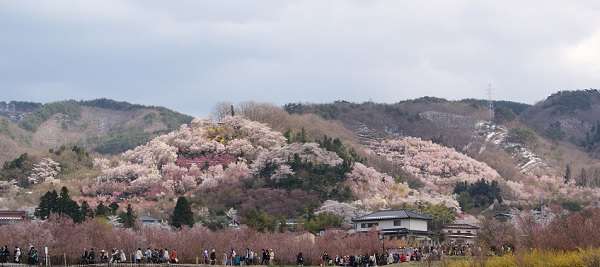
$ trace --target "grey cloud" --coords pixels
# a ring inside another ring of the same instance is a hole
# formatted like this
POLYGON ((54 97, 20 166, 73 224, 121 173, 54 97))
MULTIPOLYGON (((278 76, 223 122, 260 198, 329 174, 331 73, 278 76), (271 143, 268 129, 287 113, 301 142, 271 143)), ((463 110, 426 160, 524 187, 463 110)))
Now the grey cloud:
POLYGON ((370 100, 388 102, 428 95, 451 98, 482 97, 489 81, 497 88, 494 97, 532 103, 559 89, 598 87, 600 66, 600 5, 595 1, 327 1, 141 1, 14 1, 0 2, 0 90, 4 99, 50 101, 70 98, 79 99, 106 97, 146 104, 163 105, 194 115, 205 115, 216 102, 254 100, 281 104, 293 101, 325 102, 340 99, 359 101, 370 100))

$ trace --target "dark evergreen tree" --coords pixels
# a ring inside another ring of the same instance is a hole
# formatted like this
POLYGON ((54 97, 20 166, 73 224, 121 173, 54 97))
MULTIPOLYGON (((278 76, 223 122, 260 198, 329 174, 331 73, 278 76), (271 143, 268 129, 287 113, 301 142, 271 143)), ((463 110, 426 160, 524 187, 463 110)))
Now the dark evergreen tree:
POLYGON ((119 207, 118 203, 114 202, 112 202, 109 206, 111 214, 114 215, 116 215, 119 208, 119 207))
POLYGON ((564 181, 565 185, 566 184, 570 181, 572 177, 570 176, 572 176, 570 164, 567 164, 565 172, 564 181))
POLYGON ((119 222, 123 224, 124 227, 128 228, 132 228, 135 226, 136 216, 130 204, 128 204, 126 211, 126 212, 120 214, 119 217, 119 222))
POLYGON ((284 133, 285 134, 283 134, 286 139, 288 144, 292 143, 293 139, 292 141, 292 133, 291 129, 287 129, 284 133))
POLYGON ((95 215, 97 216, 101 216, 105 217, 109 215, 111 212, 111 210, 106 206, 105 206, 103 202, 100 202, 97 206, 95 211, 95 215))
POLYGON ((84 221, 80 212, 80 208, 78 204, 70 197, 68 189, 62 186, 60 194, 57 201, 57 208, 58 214, 70 217, 73 221, 78 222, 84 221))
POLYGON ((80 206, 80 213, 84 221, 87 218, 92 218, 94 217, 94 213, 87 202, 88 201, 83 201, 80 206))
POLYGON ((468 210, 472 208, 486 208, 496 201, 500 202, 501 204, 503 200, 501 195, 501 191, 497 181, 488 182, 484 179, 480 179, 480 180, 472 184, 468 184, 467 182, 458 182, 455 186, 454 190, 454 194, 457 194, 459 203, 464 210, 468 210))
POLYGON ((57 213, 59 212, 58 199, 58 194, 56 190, 52 190, 50 193, 50 212, 53 213, 57 213))
POLYGON ((183 196, 178 198, 175 208, 171 217, 171 225, 177 228, 180 228, 185 225, 186 226, 193 227, 194 223, 194 216, 189 203, 187 199, 183 196))
POLYGON ((40 202, 34 213, 35 216, 43 220, 47 219, 50 215, 51 213, 56 212, 57 208, 57 195, 56 191, 52 190, 54 191, 49 191, 43 195, 40 199, 40 202))

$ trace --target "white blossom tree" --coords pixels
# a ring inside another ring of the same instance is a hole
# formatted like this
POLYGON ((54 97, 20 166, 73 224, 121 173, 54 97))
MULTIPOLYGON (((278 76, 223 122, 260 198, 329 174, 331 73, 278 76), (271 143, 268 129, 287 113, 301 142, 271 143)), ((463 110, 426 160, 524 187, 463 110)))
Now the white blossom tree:
POLYGON ((50 158, 42 158, 40 161, 34 164, 31 173, 28 178, 28 181, 33 184, 42 183, 46 182, 49 183, 57 183, 56 177, 58 176, 61 171, 61 168, 59 163, 55 161, 50 158))

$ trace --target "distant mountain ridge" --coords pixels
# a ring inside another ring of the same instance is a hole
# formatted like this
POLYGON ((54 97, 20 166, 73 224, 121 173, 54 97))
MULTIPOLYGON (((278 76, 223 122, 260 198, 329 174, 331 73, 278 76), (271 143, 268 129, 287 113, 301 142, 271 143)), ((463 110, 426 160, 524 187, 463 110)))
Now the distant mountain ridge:
POLYGON ((386 138, 408 136, 418 137, 454 148, 489 164, 507 176, 514 176, 523 170, 522 165, 533 159, 546 167, 541 168, 546 175, 559 175, 564 172, 567 165, 571 165, 578 170, 585 168, 596 168, 600 163, 597 159, 600 155, 600 91, 593 89, 588 90, 560 91, 533 105, 507 101, 493 101, 494 120, 491 125, 481 124, 490 121, 489 102, 485 100, 467 99, 454 101, 432 97, 426 97, 389 104, 385 104, 369 102, 355 103, 340 101, 325 104, 293 103, 285 105, 286 111, 293 114, 315 114, 326 119, 339 121, 354 132, 362 141, 379 140, 386 138), (498 129, 504 129, 503 144, 489 139, 498 134, 498 129), (522 150, 517 153, 516 148, 522 150))
POLYGON ((159 134, 174 130, 182 124, 191 122, 192 117, 163 107, 147 106, 102 98, 100 99, 79 101, 71 100, 53 102, 44 104, 32 102, 15 101, 7 102, 0 102, 0 146, 4 152, 0 154, 0 162, 13 158, 24 152, 34 152, 40 149, 49 149, 68 144, 75 144, 100 153, 109 154, 119 153, 144 143, 159 134))
MULTIPOLYGON (((328 104, 315 104, 293 103, 285 105, 285 111, 294 114, 304 114, 311 113, 316 114, 326 119, 338 120, 365 137, 365 132, 367 128, 374 139, 386 136, 414 136, 437 141, 449 146, 459 149, 467 145, 474 134, 477 122, 489 120, 488 102, 484 100, 470 99, 455 101, 432 97, 423 97, 418 99, 402 101, 392 104, 372 103, 374 102, 354 103, 343 101, 338 101, 328 104)), ((497 114, 497 118, 504 121, 513 120, 531 106, 525 104, 507 101, 494 101, 494 106, 497 114)))

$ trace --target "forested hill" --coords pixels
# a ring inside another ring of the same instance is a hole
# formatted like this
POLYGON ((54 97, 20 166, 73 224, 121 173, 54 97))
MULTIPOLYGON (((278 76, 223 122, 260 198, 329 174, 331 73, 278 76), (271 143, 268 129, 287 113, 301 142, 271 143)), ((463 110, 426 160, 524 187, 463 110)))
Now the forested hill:
MULTIPOLYGON (((533 105, 506 101, 494 101, 493 122, 489 123, 490 118, 489 101, 470 99, 455 101, 431 97, 427 97, 390 104, 368 102, 356 103, 341 101, 326 104, 294 103, 285 105, 285 110, 292 114, 315 114, 326 119, 340 122, 355 133, 365 143, 392 137, 405 136, 419 137, 447 146, 452 147, 490 165, 507 177, 515 177, 524 172, 551 175, 564 175, 568 167, 576 172, 575 176, 587 181, 587 173, 600 173, 600 91, 592 89, 586 90, 560 91, 533 105)), ((592 179, 600 180, 599 174, 592 179)))
MULTIPOLYGON (((362 139, 381 138, 391 135, 416 136, 428 139, 436 139, 446 145, 460 149, 470 141, 476 122, 489 119, 488 102, 484 100, 470 99, 455 101, 432 97, 425 97, 412 100, 408 100, 390 104, 368 102, 360 103, 354 103, 342 101, 326 104, 309 104, 293 103, 285 105, 285 111, 294 114, 304 114, 311 113, 316 114, 326 119, 341 121, 349 128, 354 130, 362 139)), ((515 119, 531 106, 526 104, 507 101, 495 101, 495 119, 501 124, 515 119)))
POLYGON ((191 122, 192 117, 161 107, 139 105, 107 99, 98 99, 86 101, 79 101, 71 100, 48 103, 20 102, 16 101, 6 102, 0 102, 0 162, 12 159, 24 152, 32 152, 56 148, 62 145, 79 145, 93 151, 106 154, 115 154, 137 146, 146 142, 156 135, 176 129, 182 124, 191 122))
POLYGON ((539 133, 555 141, 562 141, 571 143, 583 149, 597 158, 600 154, 600 91, 593 89, 588 90, 572 91, 561 91, 550 96, 545 100, 528 109, 522 116, 522 120, 533 128, 539 133))

